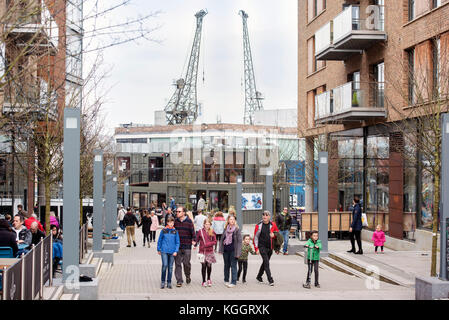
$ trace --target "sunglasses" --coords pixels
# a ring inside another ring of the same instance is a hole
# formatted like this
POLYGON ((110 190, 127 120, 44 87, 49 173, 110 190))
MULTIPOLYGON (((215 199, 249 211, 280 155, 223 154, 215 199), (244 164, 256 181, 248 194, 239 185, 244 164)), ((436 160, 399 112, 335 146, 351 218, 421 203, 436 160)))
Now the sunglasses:
POLYGON ((182 210, 178 210, 175 212, 179 213, 184 212, 182 210))

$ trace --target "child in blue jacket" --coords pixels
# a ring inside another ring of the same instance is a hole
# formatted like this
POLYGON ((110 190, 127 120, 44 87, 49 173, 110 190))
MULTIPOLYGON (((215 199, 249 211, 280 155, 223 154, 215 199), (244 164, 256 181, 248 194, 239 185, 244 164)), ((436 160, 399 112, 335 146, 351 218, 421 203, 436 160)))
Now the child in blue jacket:
POLYGON ((161 255, 162 260, 161 289, 165 289, 165 283, 167 283, 167 288, 172 289, 171 283, 172 275, 173 268, 174 258, 179 250, 180 244, 180 240, 178 231, 174 227, 174 217, 168 217, 167 221, 167 225, 160 233, 157 245, 157 250, 159 255, 161 255), (168 274, 166 273, 168 268, 168 274))

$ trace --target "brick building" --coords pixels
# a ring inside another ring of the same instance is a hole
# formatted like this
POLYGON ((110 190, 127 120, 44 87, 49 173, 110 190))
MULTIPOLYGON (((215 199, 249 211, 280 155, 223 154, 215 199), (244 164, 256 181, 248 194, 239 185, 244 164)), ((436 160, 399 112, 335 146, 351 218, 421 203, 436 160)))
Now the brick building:
MULTIPOLYGON (((82 82, 82 0, 24 0, 20 1, 0 0, 0 9, 2 36, 0 42, 0 74, 1 78, 0 95, 0 106, 2 114, 2 120, 0 124, 0 135, 2 143, 0 154, 0 184, 1 212, 15 213, 17 204, 23 204, 26 211, 33 212, 35 203, 43 205, 45 201, 37 168, 40 150, 36 143, 36 136, 44 131, 49 132, 60 126, 65 106, 80 107, 82 82)), ((52 194, 56 199, 58 190, 52 190, 52 194)))
MULTIPOLYGON (((433 179, 422 168, 422 162, 411 163, 404 156, 403 151, 411 148, 397 124, 411 120, 406 116, 412 108, 420 108, 410 79, 427 80, 431 86, 441 69, 443 52, 449 51, 449 0, 363 0, 359 1, 341 0, 298 0, 298 6, 298 122, 301 136, 306 138, 306 171, 313 172, 313 158, 318 145, 324 141, 330 157, 329 196, 329 210, 348 210, 354 196, 359 196, 372 228, 377 224, 383 224, 385 229, 395 238, 413 238, 415 230, 430 227, 432 220, 431 216, 433 179)), ((313 179, 306 173, 306 211, 313 211, 313 179)), ((413 150, 419 160, 420 150, 413 150)), ((447 97, 447 86, 444 93, 447 97)))

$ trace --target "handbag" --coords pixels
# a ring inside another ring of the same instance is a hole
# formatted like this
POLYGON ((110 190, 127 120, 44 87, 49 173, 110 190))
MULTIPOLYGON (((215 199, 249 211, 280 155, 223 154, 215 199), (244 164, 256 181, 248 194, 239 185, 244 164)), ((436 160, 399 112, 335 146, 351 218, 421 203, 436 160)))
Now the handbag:
POLYGON ((369 225, 367 219, 366 213, 362 213, 362 217, 361 218, 362 222, 362 226, 364 227, 368 227, 369 225))
MULTIPOLYGON (((197 258, 200 263, 204 263, 205 259, 205 254, 203 254, 198 251, 197 256, 197 258)), ((202 230, 200 230, 202 238, 203 238, 204 244, 205 242, 204 236, 202 230)))

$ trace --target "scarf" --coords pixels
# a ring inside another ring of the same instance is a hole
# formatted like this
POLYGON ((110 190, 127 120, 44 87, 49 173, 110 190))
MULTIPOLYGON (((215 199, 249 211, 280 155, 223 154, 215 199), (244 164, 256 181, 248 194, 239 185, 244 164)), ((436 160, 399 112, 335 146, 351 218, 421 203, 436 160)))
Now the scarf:
POLYGON ((223 242, 224 245, 230 245, 232 242, 232 237, 234 230, 235 232, 236 227, 234 226, 235 227, 228 226, 226 229, 226 234, 225 238, 223 242))

